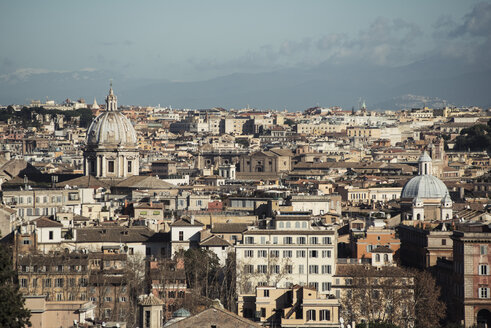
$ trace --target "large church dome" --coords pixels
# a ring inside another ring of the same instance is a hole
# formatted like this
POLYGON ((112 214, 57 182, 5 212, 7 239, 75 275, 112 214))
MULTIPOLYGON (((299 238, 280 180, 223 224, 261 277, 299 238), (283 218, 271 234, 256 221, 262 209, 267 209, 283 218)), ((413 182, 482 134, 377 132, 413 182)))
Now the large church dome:
POLYGON ((131 147, 133 148, 137 146, 137 139, 136 132, 131 123, 130 120, 117 110, 117 96, 113 93, 112 84, 108 95, 106 98, 106 110, 93 120, 87 132, 86 144, 90 146, 116 146, 131 147))
POLYGON ((439 198, 441 199, 448 195, 448 190, 445 184, 438 178, 432 175, 432 159, 425 151, 419 159, 419 174, 408 181, 404 186, 401 193, 401 198, 408 198, 413 199, 417 197, 422 199, 427 198, 439 198))
POLYGON ((106 145, 117 146, 135 147, 137 144, 137 138, 136 133, 129 119, 125 117, 122 113, 114 111, 105 111, 93 120, 87 132, 87 145, 102 146, 106 145))

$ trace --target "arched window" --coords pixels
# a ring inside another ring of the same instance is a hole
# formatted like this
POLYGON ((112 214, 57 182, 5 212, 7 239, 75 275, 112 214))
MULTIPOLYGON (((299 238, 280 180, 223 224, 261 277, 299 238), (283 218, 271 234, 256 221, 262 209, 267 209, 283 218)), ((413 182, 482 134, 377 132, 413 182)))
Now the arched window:
POLYGON ((296 221, 298 222, 295 222, 295 228, 300 228, 300 222, 296 221))
POLYGON ((284 228, 284 223, 280 221, 279 224, 279 228, 284 228))
POLYGON ((388 262, 389 260, 388 254, 384 254, 384 262, 388 262))
POLYGON ((291 228, 291 223, 290 222, 286 222, 286 228, 291 228))
POLYGON ((376 254, 375 256, 375 260, 376 262, 380 262, 380 254, 376 254))
POLYGON ((421 219, 421 215, 419 212, 417 215, 417 220, 420 220, 421 219))

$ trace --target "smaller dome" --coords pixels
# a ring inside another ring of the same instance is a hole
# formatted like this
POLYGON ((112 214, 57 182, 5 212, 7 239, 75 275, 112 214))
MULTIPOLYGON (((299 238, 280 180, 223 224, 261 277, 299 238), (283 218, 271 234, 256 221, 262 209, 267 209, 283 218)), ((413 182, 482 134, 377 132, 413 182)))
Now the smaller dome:
POLYGON ((448 194, 448 190, 445 184, 439 179, 431 175, 419 175, 409 180, 404 186, 401 193, 401 198, 409 198, 413 199, 417 197, 422 198, 437 198, 442 199, 448 194))
POLYGON ((189 311, 183 308, 179 308, 181 309, 176 310, 172 315, 174 318, 179 317, 188 317, 192 314, 189 311))

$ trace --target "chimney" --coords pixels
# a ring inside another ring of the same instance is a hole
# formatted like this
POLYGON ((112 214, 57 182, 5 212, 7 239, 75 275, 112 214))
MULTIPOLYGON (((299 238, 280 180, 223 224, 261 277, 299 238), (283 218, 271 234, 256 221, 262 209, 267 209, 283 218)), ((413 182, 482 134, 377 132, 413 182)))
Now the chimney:
POLYGON ((460 199, 464 199, 465 195, 465 191, 464 187, 460 187, 459 189, 459 193, 460 199))
POLYGON ((194 225, 195 221, 195 216, 193 215, 191 215, 191 224, 194 225))

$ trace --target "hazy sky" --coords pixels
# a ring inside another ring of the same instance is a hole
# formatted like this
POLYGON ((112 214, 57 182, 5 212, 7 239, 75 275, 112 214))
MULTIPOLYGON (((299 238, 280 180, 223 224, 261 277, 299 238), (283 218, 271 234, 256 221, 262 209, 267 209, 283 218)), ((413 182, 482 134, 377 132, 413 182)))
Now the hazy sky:
POLYGON ((109 70, 125 74, 130 77, 161 78, 176 81, 202 80, 236 72, 259 72, 291 67, 308 67, 327 61, 334 63, 366 62, 383 66, 395 66, 421 59, 436 52, 446 52, 471 60, 484 60, 474 58, 475 54, 466 54, 468 48, 484 47, 489 50, 491 27, 491 4, 471 0, 361 1, 289 1, 285 0, 269 1, 212 1, 133 1, 112 0, 96 1, 0 1, 0 75, 52 71, 75 71, 84 69, 109 70))

